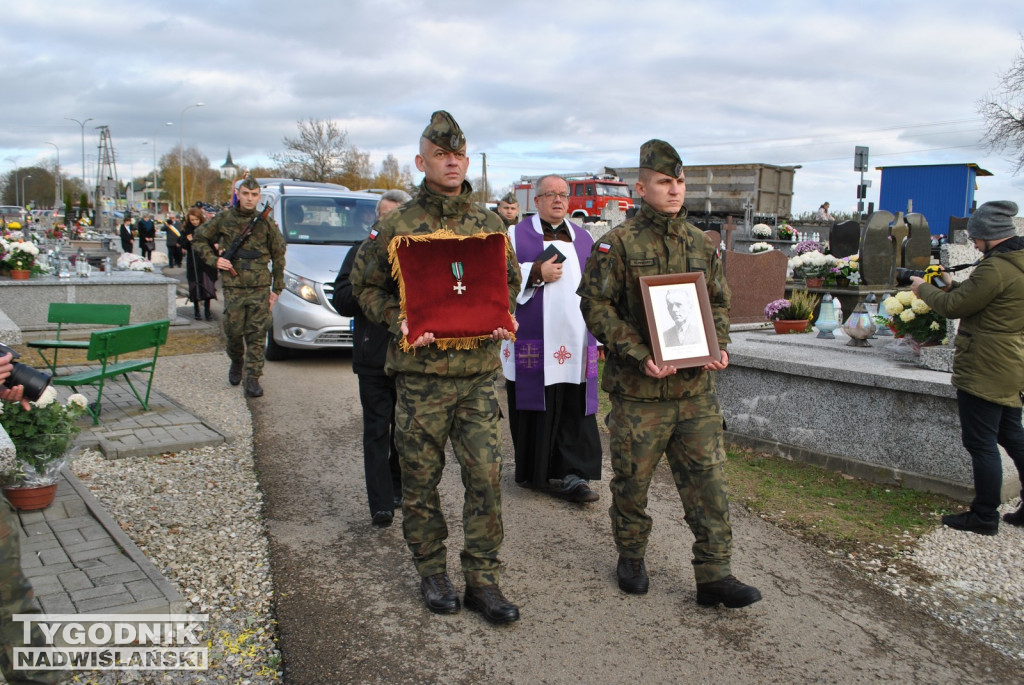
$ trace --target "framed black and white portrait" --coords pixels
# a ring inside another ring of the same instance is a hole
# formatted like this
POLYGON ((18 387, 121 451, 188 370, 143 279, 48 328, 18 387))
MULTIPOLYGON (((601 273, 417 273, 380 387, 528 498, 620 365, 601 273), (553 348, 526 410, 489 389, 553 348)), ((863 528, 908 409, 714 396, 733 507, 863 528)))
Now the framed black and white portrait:
POLYGON ((655 363, 659 365, 671 365, 681 368, 702 366, 713 361, 719 361, 721 357, 704 276, 701 272, 640 277, 640 282, 650 342, 655 363))

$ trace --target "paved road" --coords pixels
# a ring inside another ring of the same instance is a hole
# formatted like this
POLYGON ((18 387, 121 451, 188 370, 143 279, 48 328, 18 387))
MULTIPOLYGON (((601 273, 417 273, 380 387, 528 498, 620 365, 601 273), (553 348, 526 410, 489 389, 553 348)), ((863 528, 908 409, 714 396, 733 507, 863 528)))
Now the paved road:
MULTIPOLYGON (((508 627, 492 628, 478 614, 430 615, 419 598, 417 577, 397 524, 385 530, 371 529, 363 485, 359 407, 356 382, 347 357, 323 354, 267 365, 263 399, 251 401, 261 482, 264 487, 286 683, 581 683, 862 683, 867 682, 962 683, 1020 682, 1020 664, 941 624, 901 600, 876 589, 819 552, 734 506, 735 575, 761 588, 765 600, 741 611, 697 607, 689 551, 692 540, 668 471, 663 468, 651 490, 651 510, 656 523, 647 557, 652 591, 641 598, 620 593, 614 579, 615 550, 609 532, 607 479, 596 486, 603 499, 586 509, 518 488, 512 481, 512 462, 505 463, 503 480, 505 527, 503 590, 521 606, 522 620, 508 627)), ((463 585, 459 569, 461 485, 452 457, 441 487, 450 532, 449 569, 457 588, 463 585)))

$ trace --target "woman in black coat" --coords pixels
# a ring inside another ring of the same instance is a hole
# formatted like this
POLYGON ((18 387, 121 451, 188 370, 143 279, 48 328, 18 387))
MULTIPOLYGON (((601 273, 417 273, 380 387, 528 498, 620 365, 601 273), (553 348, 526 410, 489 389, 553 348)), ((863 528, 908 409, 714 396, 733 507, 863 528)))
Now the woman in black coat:
POLYGON ((210 308, 211 299, 216 299, 216 288, 217 272, 216 268, 206 265, 194 252, 192 245, 194 234, 199 227, 206 219, 204 211, 197 207, 193 207, 187 212, 178 243, 179 248, 184 250, 186 255, 186 273, 189 291, 189 299, 193 302, 195 319, 201 320, 199 301, 203 301, 205 318, 208 322, 213 319, 210 308))

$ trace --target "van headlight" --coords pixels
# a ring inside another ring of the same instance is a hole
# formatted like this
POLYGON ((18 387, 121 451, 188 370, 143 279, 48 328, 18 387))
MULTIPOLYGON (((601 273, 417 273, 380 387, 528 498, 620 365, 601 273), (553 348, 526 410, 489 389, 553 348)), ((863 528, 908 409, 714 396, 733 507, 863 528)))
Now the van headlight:
POLYGON ((315 282, 292 273, 285 271, 285 289, 304 300, 314 304, 320 304, 316 291, 315 282))

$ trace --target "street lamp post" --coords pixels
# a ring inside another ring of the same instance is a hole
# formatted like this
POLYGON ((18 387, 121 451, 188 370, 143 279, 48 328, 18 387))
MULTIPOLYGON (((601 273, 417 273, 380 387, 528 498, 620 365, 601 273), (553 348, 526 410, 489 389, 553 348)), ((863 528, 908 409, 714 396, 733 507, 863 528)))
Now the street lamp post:
POLYGON ((56 150, 57 155, 55 179, 55 200, 54 204, 55 208, 60 206, 62 203, 62 190, 60 164, 60 149, 55 143, 47 141, 47 144, 53 146, 56 150))
MULTIPOLYGON (((157 129, 153 135, 153 169, 154 195, 154 212, 158 209, 159 189, 158 182, 157 165, 156 140, 159 129, 157 129)), ((173 126, 173 122, 165 122, 164 127, 173 126)))
POLYGON ((199 102, 185 107, 181 112, 179 120, 179 162, 180 184, 180 199, 181 211, 185 212, 184 180, 183 159, 183 120, 184 114, 188 109, 205 106, 203 102, 199 102))
POLYGON ((25 191, 25 182, 32 177, 28 174, 21 179, 21 192, 22 206, 27 205, 27 199, 25 191))
POLYGON ((83 121, 68 117, 63 117, 67 120, 69 120, 79 124, 81 128, 82 177, 83 187, 88 188, 88 185, 86 181, 85 151, 84 130, 85 124, 94 119, 90 118, 83 121))

